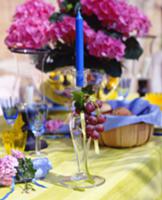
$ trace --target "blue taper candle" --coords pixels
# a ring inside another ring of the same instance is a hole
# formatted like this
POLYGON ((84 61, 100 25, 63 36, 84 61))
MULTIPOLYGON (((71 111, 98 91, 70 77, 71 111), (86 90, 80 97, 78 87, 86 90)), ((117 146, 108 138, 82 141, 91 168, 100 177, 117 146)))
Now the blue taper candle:
POLYGON ((83 25, 83 19, 79 10, 78 10, 76 18, 76 86, 81 87, 83 87, 84 83, 84 42, 83 25))

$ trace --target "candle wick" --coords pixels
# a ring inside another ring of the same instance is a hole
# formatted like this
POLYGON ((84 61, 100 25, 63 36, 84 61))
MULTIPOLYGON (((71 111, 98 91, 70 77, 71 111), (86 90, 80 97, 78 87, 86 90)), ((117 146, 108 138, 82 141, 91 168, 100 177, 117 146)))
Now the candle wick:
POLYGON ((74 10, 76 15, 78 12, 81 12, 81 9, 82 7, 80 2, 79 2, 75 5, 75 9, 74 10))

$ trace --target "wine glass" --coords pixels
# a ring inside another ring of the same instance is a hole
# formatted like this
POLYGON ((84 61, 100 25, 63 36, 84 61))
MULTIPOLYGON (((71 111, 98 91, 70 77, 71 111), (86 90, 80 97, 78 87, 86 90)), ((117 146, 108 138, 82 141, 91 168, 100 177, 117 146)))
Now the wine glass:
POLYGON ((5 99, 1 100, 1 106, 3 113, 3 115, 7 123, 8 124, 12 126, 14 125, 16 118, 17 120, 18 114, 17 100, 14 100, 10 97, 9 99, 5 99))
POLYGON ((17 120, 18 114, 18 110, 19 98, 20 80, 18 76, 16 74, 14 78, 13 76, 13 80, 11 79, 10 85, 8 89, 5 90, 7 91, 2 92, 0 99, 0 103, 3 114, 4 117, 7 123, 8 124, 12 126, 14 125, 16 118, 17 120))
MULTIPOLYGON (((132 76, 130 70, 129 71, 128 67, 124 67, 122 73, 122 75, 119 82, 117 89, 116 88, 118 95, 118 100, 125 100, 129 94, 132 82, 132 76)), ((126 61, 125 60, 125 65, 127 66, 130 64, 126 61)))
POLYGON ((118 86, 117 90, 118 94, 118 98, 119 100, 123 100, 128 96, 130 88, 131 80, 130 78, 125 77, 121 79, 118 86))
MULTIPOLYGON (((3 116, 6 122, 7 126, 6 127, 4 123, 3 125, 2 134, 2 142, 5 148, 7 154, 9 154, 11 153, 11 149, 16 148, 16 144, 18 144, 19 143, 15 143, 15 139, 14 134, 15 133, 14 126, 15 122, 18 117, 19 113, 18 107, 18 103, 19 103, 18 99, 15 95, 16 91, 16 87, 14 86, 13 85, 11 92, 10 90, 7 94, 7 89, 3 96, 1 93, 0 102, 0 104, 3 116)), ((19 132, 16 134, 19 135, 19 132)), ((22 141, 21 142, 22 144, 22 141)))
POLYGON ((25 108, 25 113, 26 111, 27 118, 29 125, 29 127, 33 133, 35 137, 35 153, 32 153, 32 155, 34 154, 36 156, 41 156, 42 154, 42 152, 40 152, 40 137, 44 134, 45 130, 45 124, 47 113, 47 106, 46 104, 38 103, 31 103, 33 104, 28 104, 25 108))

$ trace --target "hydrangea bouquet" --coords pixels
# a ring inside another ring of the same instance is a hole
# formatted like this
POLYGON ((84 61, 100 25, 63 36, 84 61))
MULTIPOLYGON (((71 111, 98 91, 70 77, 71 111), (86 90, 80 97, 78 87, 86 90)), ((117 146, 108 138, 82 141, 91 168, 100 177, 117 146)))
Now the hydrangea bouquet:
POLYGON ((145 36, 148 32, 150 27, 150 22, 146 16, 136 7, 128 4, 125 0, 66 0, 58 0, 59 10, 58 12, 54 11, 57 10, 50 4, 42 0, 27 0, 26 2, 18 7, 14 16, 13 21, 5 41, 9 48, 51 48, 51 53, 50 58, 46 64, 45 71, 52 70, 54 67, 71 65, 75 65, 75 12, 80 6, 84 21, 84 35, 85 57, 85 67, 90 68, 104 69, 109 74, 113 76, 120 76, 121 74, 122 61, 124 58, 129 59, 138 59, 141 55, 143 51, 142 48, 136 38, 145 36))
POLYGON ((19 182, 17 183, 25 182, 26 184, 24 189, 27 190, 31 188, 27 187, 31 184, 27 182, 30 182, 34 180, 39 179, 45 178, 48 173, 51 168, 52 170, 52 166, 51 164, 47 158, 42 158, 31 160, 30 158, 26 158, 24 154, 21 152, 16 150, 12 150, 12 154, 10 155, 8 155, 2 158, 0 158, 0 186, 10 186, 13 184, 19 182))

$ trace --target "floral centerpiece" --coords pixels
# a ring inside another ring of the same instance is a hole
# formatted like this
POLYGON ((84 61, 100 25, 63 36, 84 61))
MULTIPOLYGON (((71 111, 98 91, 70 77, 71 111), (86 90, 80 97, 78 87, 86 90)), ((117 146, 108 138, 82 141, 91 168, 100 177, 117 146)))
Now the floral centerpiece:
POLYGON ((125 0, 77 0, 58 0, 59 10, 57 13, 53 5, 42 0, 27 0, 24 4, 20 5, 16 10, 13 20, 8 32, 5 42, 9 48, 47 48, 51 49, 50 59, 48 59, 45 68, 46 71, 53 70, 54 67, 71 65, 75 65, 75 10, 81 7, 82 13, 84 20, 84 35, 85 57, 85 67, 90 68, 104 69, 109 74, 113 76, 120 76, 121 74, 122 61, 124 58, 129 59, 138 59, 141 55, 143 51, 142 48, 136 38, 145 36, 148 32, 150 27, 150 22, 146 16, 136 7, 128 4, 125 0))
POLYGON ((11 155, 8 155, 2 158, 0 158, 0 186, 11 186, 11 191, 5 195, 2 199, 6 199, 12 192, 14 192, 15 183, 25 183, 25 187, 23 189, 24 192, 28 192, 30 190, 34 190, 31 183, 41 187, 45 187, 37 182, 36 180, 45 178, 52 166, 48 159, 49 158, 40 158, 32 160, 29 158, 25 157, 25 155, 21 152, 13 149, 11 155))

